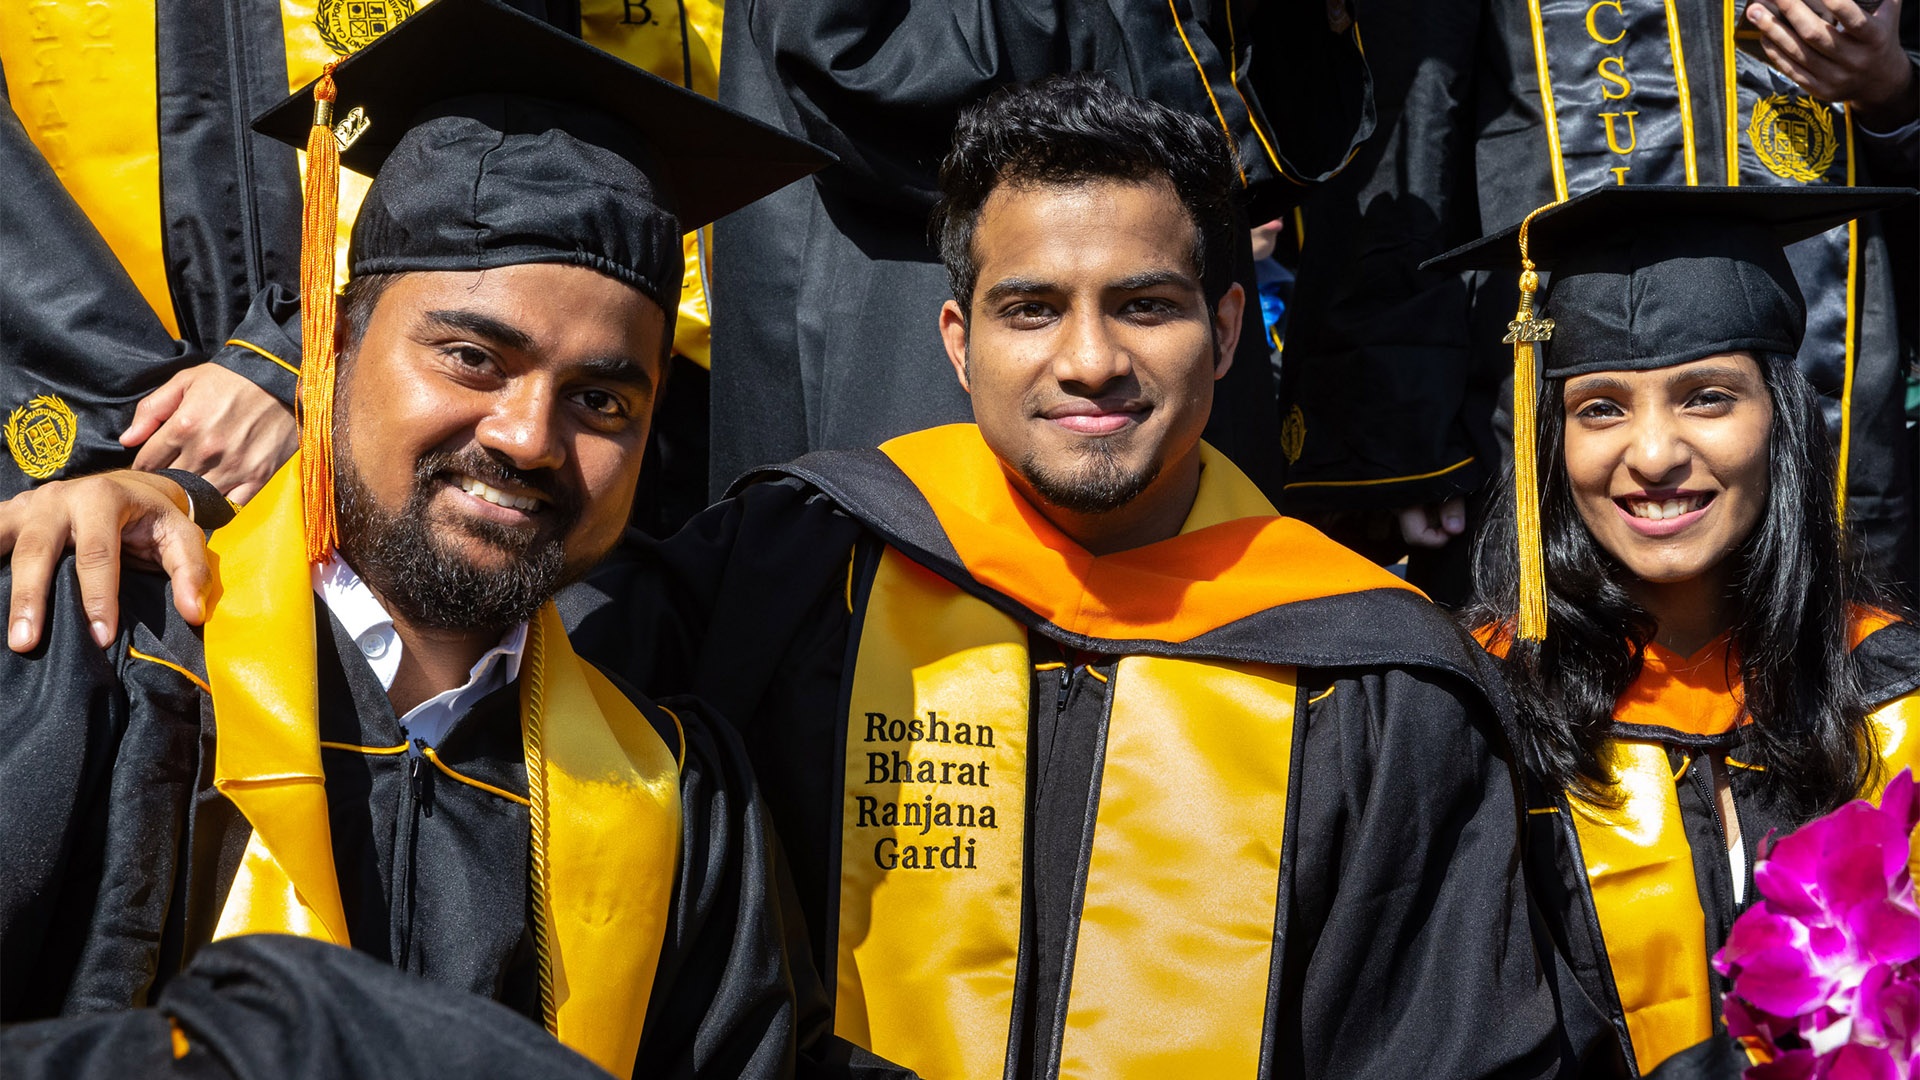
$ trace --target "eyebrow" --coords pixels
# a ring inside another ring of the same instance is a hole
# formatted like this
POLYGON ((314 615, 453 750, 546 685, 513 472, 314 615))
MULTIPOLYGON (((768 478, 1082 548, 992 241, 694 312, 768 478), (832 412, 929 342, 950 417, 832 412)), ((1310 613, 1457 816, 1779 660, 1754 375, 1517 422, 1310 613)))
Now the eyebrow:
POLYGON ((1170 286, 1192 289, 1198 289, 1198 283, 1191 275, 1170 269, 1145 271, 1125 278, 1111 286, 1116 290, 1130 292, 1141 291, 1170 286))
POLYGON ((1059 287, 1053 283, 1031 278, 1004 278, 992 285, 983 295, 984 300, 990 303, 1018 295, 1027 295, 1060 291, 1059 287))
POLYGON ((419 325, 424 329, 435 329, 478 337, 508 348, 523 351, 529 350, 535 345, 531 335, 507 322, 476 311, 453 309, 437 309, 423 312, 419 325))
MULTIPOLYGON (((1199 284, 1192 275, 1169 269, 1154 269, 1140 272, 1121 279, 1106 286, 1112 291, 1135 292, 1170 286, 1198 290, 1199 284)), ((984 302, 991 303, 1015 296, 1041 294, 1060 291, 1060 286, 1056 283, 1035 279, 1013 277, 998 281, 983 293, 984 302)))
MULTIPOLYGON (((423 327, 477 337, 516 351, 532 351, 536 344, 530 334, 504 321, 480 312, 454 309, 424 311, 421 321, 423 327)), ((623 354, 609 354, 590 359, 570 368, 573 374, 621 383, 642 390, 651 389, 655 383, 654 376, 632 358, 623 354)))
POLYGON ((1568 381, 1565 387, 1565 392, 1580 393, 1611 392, 1626 394, 1631 392, 1631 388, 1627 382, 1615 377, 1604 375, 1590 375, 1576 377, 1568 381))
POLYGON ((1668 386, 1683 382, 1713 382, 1743 384, 1750 382, 1751 376, 1741 369, 1729 366, 1709 366, 1711 367, 1687 368, 1675 372, 1668 378, 1668 386))
POLYGON ((642 366, 626 355, 607 355, 588 360, 572 368, 573 374, 626 384, 640 390, 648 390, 654 386, 654 377, 642 366))

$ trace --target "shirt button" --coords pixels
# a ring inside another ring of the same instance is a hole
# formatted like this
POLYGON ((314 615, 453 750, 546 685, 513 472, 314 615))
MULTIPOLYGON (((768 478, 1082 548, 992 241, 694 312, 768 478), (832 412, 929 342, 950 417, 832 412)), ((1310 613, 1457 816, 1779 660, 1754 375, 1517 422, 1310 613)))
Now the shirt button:
POLYGON ((385 655, 389 647, 389 635, 383 631, 373 631, 361 638, 358 643, 364 654, 370 659, 378 659, 385 655))

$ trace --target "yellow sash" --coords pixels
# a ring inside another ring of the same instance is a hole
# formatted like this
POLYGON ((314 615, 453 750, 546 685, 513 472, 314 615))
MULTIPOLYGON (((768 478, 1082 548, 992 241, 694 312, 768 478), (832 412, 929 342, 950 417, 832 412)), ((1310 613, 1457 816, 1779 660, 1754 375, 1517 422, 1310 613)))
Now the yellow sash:
POLYGON ((1638 1070, 1643 1076, 1668 1057, 1711 1036, 1713 1027, 1703 911, 1699 900, 1691 849, 1686 838, 1674 776, 1664 748, 1657 743, 1614 741, 1607 749, 1606 766, 1617 778, 1618 809, 1605 809, 1571 798, 1569 802, 1613 978, 1625 1017, 1638 1070))
POLYGON ((178 336, 178 324, 167 279, 161 229, 155 11, 151 0, 86 4, 62 0, 0 0, 0 64, 4 65, 11 102, 28 135, 82 211, 91 220, 170 334, 178 336))
MULTIPOLYGON (((546 1025, 563 1042, 619 1077, 631 1074, 667 921, 680 843, 679 764, 644 716, 620 691, 573 653, 551 602, 534 619, 522 676, 523 727, 530 791, 531 896, 546 1025)), ((297 455, 210 544, 216 582, 245 582, 244 589, 217 586, 204 635, 208 677, 218 723, 214 786, 246 816, 253 830, 214 937, 256 932, 291 933, 348 946, 348 932, 333 861, 320 751, 312 589, 304 549, 297 455)))
MULTIPOLYGON (((1000 1077, 1006 1062, 1021 917, 1027 736, 1032 675, 1022 626, 888 548, 867 599, 848 716, 838 939, 836 1034, 929 1076, 967 1080, 1000 1077)), ((1119 663, 1063 1045, 1061 1076, 1257 1076, 1271 964, 1293 724, 1292 669, 1134 657, 1119 663)))
POLYGON ((1062 1078, 1257 1077, 1270 979, 1293 736, 1295 672, 1290 668, 1133 657, 1117 665, 1091 859, 1074 959, 1060 1070, 1062 1078))
MULTIPOLYGON (((1609 744, 1607 765, 1618 778, 1619 807, 1608 811, 1571 798, 1572 816, 1615 986, 1624 1012, 1638 1068, 1643 1075, 1675 1053, 1711 1036, 1713 1027, 1703 911, 1700 904, 1691 848, 1685 835, 1675 778, 1662 745, 1622 740, 1609 744)), ((1876 802, 1886 781, 1906 767, 1920 773, 1920 690, 1886 703, 1869 715, 1881 767, 1861 795, 1876 802)))
POLYGON ((1031 675, 1024 628, 888 548, 870 594, 851 695, 845 767, 835 1033, 928 1077, 956 1080, 1002 1076, 1011 1016, 1021 914, 1028 707, 1031 675))

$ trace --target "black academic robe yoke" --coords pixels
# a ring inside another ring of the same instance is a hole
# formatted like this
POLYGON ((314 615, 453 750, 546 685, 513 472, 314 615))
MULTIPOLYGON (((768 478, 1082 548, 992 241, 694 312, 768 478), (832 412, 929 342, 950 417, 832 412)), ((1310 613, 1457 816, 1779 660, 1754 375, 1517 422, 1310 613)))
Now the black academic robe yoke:
POLYGON ((1533 948, 1518 854, 1518 806, 1482 656, 1412 592, 1379 590, 1282 605, 1180 645, 1084 639, 1068 634, 966 576, 924 500, 889 461, 873 452, 812 456, 707 511, 670 542, 633 541, 593 577, 560 598, 581 653, 650 685, 711 693, 740 723, 790 858, 823 969, 833 971, 842 788, 841 744, 860 607, 887 544, 1025 624, 1035 663, 1077 649, 1089 666, 1034 672, 1029 751, 1026 901, 1008 1076, 1051 1076, 1060 1068, 1059 1016, 1078 916, 1076 875, 1083 863, 1112 666, 1119 656, 1159 654, 1297 665, 1300 689, 1274 973, 1268 988, 1262 1074, 1332 1077, 1546 1075, 1557 1067, 1555 1004, 1533 948))
MULTIPOLYGON (((104 653, 88 639, 70 563, 57 576, 46 640, 32 656, 0 656, 0 801, 8 827, 0 851, 0 1016, 11 1021, 147 1005, 211 937, 251 830, 247 821, 212 785, 215 728, 199 637, 174 614, 162 580, 134 575, 123 590, 122 633, 104 653)), ((539 1015, 536 959, 529 928, 527 807, 485 788, 527 795, 516 684, 489 695, 458 721, 437 749, 445 769, 404 754, 327 748, 323 754, 334 858, 353 947, 405 971, 539 1015)), ((793 1069, 796 1007, 769 835, 744 757, 733 735, 695 701, 674 702, 686 737, 665 712, 629 690, 672 752, 684 755, 680 865, 635 1075, 784 1076, 793 1069)), ((351 640, 317 601, 321 740, 345 747, 392 748, 405 742, 386 695, 351 640)))

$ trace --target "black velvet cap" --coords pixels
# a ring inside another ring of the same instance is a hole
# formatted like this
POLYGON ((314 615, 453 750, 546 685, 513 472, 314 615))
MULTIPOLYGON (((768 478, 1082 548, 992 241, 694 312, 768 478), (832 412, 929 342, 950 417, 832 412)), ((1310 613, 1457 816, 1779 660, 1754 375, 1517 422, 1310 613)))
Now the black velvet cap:
MULTIPOLYGON (((1681 364, 1718 354, 1746 350, 1763 359, 1794 357, 1804 332, 1806 306, 1783 249, 1871 210, 1914 198, 1916 193, 1903 188, 1643 186, 1604 186, 1538 212, 1529 224, 1527 254, 1540 270, 1550 272, 1543 314, 1555 324, 1544 349, 1543 377, 1560 378, 1602 370, 1649 370, 1681 364)), ((1428 261, 1422 268, 1521 272, 1518 224, 1428 261)))
MULTIPOLYGON (((353 273, 487 269, 523 263, 565 263, 590 267, 634 286, 672 312, 677 303, 683 263, 680 236, 819 169, 834 159, 828 153, 627 63, 552 26, 493 0, 437 0, 334 68, 341 166, 375 178, 354 225, 348 265, 353 273), (357 111, 365 129, 349 142, 357 111)), ((305 146, 314 115, 311 84, 255 120, 256 130, 297 147, 305 146)))

